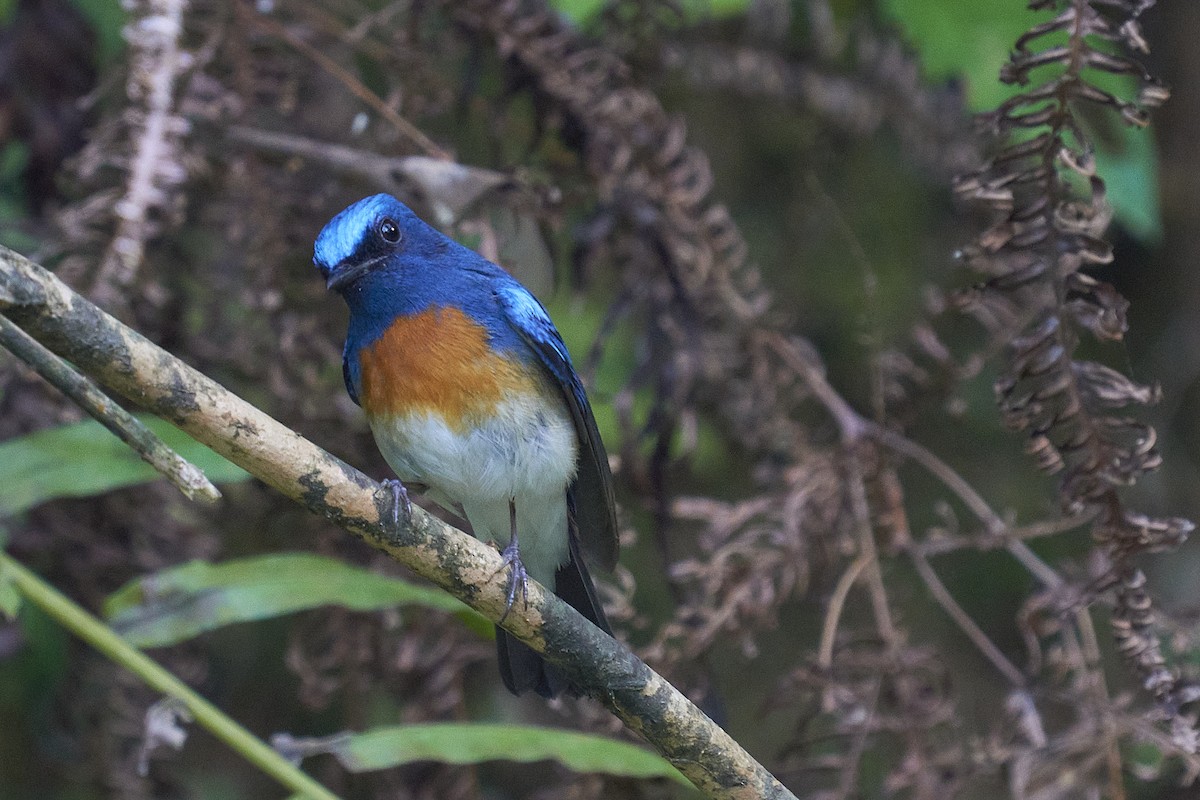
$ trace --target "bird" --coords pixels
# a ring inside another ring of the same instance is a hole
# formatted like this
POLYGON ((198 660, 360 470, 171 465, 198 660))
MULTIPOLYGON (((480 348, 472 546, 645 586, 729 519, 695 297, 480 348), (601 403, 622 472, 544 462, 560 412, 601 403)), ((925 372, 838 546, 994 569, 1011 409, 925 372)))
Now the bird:
MULTIPOLYGON (((423 486, 426 497, 468 521, 475 536, 500 547, 509 574, 506 617, 529 577, 548 587, 606 633, 612 633, 585 561, 611 572, 618 558, 618 531, 612 474, 588 397, 563 340, 542 303, 503 268, 437 230, 390 194, 376 194, 354 203, 333 217, 316 237, 313 260, 328 289, 341 294, 351 311, 343 354, 343 378, 351 399, 363 409, 378 449, 399 480, 394 503, 408 503, 405 485, 423 486)), ((496 625, 499 671, 505 687, 516 695, 531 690, 546 698, 581 691, 540 655, 496 625)))

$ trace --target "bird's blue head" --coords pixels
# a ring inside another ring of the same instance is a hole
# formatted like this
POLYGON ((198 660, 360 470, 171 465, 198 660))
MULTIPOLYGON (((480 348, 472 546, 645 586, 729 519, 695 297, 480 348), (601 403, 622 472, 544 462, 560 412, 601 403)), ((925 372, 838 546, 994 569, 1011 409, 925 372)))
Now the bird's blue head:
POLYGON ((389 194, 378 194, 363 199, 351 205, 338 214, 322 229, 315 242, 314 263, 326 281, 328 289, 343 292, 369 273, 388 264, 393 255, 412 249, 422 249, 436 233, 423 222, 405 205, 389 194))

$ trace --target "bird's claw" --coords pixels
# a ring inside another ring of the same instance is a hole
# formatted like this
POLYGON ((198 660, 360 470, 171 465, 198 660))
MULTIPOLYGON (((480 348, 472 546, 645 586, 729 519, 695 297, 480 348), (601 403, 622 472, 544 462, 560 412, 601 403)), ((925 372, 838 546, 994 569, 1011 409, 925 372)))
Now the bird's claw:
POLYGON ((503 562, 501 569, 510 569, 509 576, 505 611, 498 622, 503 623, 511 611, 519 589, 523 601, 527 602, 527 587, 528 575, 521 559, 516 539, 514 538, 506 548, 501 551, 503 562))
POLYGON ((381 482, 381 486, 388 491, 389 495, 388 509, 391 522, 394 527, 399 527, 402 513, 406 524, 411 521, 412 513, 412 506, 407 489, 399 479, 387 479, 381 482))

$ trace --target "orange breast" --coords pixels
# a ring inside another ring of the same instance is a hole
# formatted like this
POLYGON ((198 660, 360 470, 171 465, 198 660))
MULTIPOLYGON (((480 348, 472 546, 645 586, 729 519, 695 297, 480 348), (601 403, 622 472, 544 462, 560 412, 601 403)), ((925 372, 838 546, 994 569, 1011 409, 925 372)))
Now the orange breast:
POLYGON ((487 330, 458 309, 442 307, 429 309, 413 316, 397 318, 376 343, 360 350, 361 400, 365 411, 372 416, 395 416, 420 411, 439 413, 452 428, 461 430, 493 412, 500 401, 513 394, 536 390, 537 377, 523 365, 498 355, 489 347, 487 330))

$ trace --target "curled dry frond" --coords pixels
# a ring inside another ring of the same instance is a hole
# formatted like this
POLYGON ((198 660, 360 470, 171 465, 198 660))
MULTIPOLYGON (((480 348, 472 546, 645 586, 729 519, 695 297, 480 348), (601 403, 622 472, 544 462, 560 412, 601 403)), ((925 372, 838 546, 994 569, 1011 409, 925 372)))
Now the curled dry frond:
MULTIPOLYGON (((1133 56, 1112 51, 1145 52, 1137 19, 1153 0, 1034 0, 1029 7, 1054 13, 1020 37, 1001 78, 1023 89, 982 119, 1002 139, 999 149, 984 167, 958 180, 957 193, 991 211, 993 222, 963 253, 968 264, 985 275, 984 282, 970 290, 966 303, 977 308, 996 304, 1017 305, 1030 323, 1011 342, 995 390, 1005 424, 1029 436, 1027 449, 1044 469, 1060 473, 1060 499, 1067 514, 1094 513, 1093 535, 1108 555, 1115 591, 1114 631, 1123 653, 1158 699, 1175 733, 1194 724, 1180 715, 1179 676, 1167 666, 1159 646, 1144 577, 1128 564, 1133 554, 1176 547, 1194 527, 1187 520, 1151 517, 1127 508, 1119 490, 1160 465, 1154 428, 1118 411, 1158 401, 1158 387, 1140 385, 1107 366, 1075 357, 1081 336, 1103 341, 1121 340, 1127 327, 1127 302, 1114 287, 1081 271, 1113 261, 1112 248, 1103 237, 1111 216, 1102 179, 1096 173, 1094 148, 1079 114, 1087 106, 1110 110, 1130 125, 1145 126, 1150 110, 1168 94, 1133 56), (1129 101, 1096 85, 1101 74, 1133 77, 1143 88, 1129 101)), ((1183 752, 1195 752, 1193 737, 1174 736, 1183 752)))
POLYGON ((735 640, 748 655, 757 654, 756 634, 777 627, 779 608, 807 587, 813 563, 819 559, 814 551, 813 533, 802 530, 806 520, 825 518, 833 528, 841 497, 836 465, 814 460, 789 476, 788 486, 779 492, 762 494, 735 504, 702 498, 678 498, 671 509, 672 518, 682 523, 702 524, 706 527, 699 540, 700 553, 679 560, 671 567, 671 579, 695 589, 675 620, 664 626, 648 651, 661 661, 689 660, 709 651, 719 639, 735 640))

